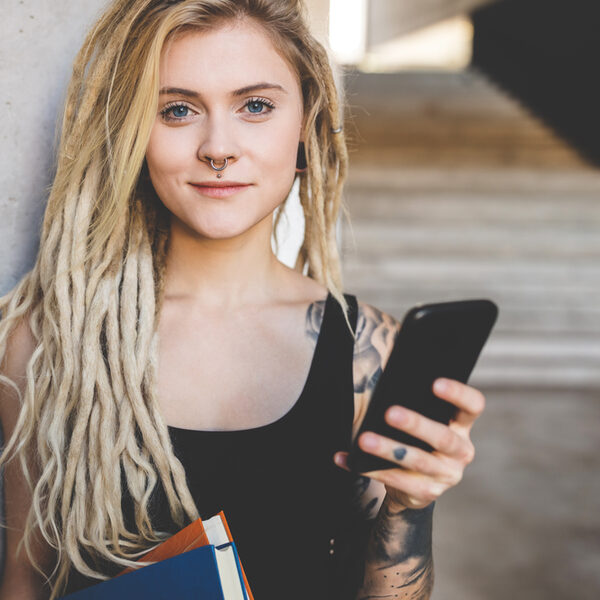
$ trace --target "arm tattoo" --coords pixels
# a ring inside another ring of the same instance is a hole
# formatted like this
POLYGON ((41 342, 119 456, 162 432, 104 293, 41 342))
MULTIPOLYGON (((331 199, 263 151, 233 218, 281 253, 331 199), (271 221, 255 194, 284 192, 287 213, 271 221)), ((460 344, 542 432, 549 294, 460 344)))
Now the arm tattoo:
POLYGON ((376 518, 379 507, 379 497, 372 494, 369 495, 367 492, 372 481, 371 479, 360 474, 353 482, 353 496, 357 515, 364 520, 371 520, 376 518))
POLYGON ((433 565, 431 547, 433 504, 423 509, 407 509, 396 513, 384 502, 376 521, 368 544, 363 584, 358 595, 358 600, 366 600, 378 598, 400 598, 408 600, 425 600, 430 597, 433 585, 433 565))
POLYGON ((394 513, 385 502, 381 510, 380 516, 377 520, 373 533, 372 543, 373 557, 378 563, 378 569, 386 568, 407 560, 415 556, 428 557, 431 543, 431 523, 430 514, 432 509, 428 507, 421 510, 409 509, 394 513))
MULTIPOLYGON (((366 411, 373 390, 391 351, 400 324, 392 317, 367 304, 359 302, 358 307, 357 331, 353 362, 354 389, 355 397, 362 397, 360 403, 366 411)), ((355 482, 354 495, 355 501, 361 515, 365 519, 375 519, 385 495, 385 489, 382 483, 361 475, 355 482)), ((354 423, 356 429, 365 413, 354 423)))
POLYGON ((355 374, 355 393, 370 395, 383 369, 391 351, 399 326, 398 322, 392 317, 369 305, 359 303, 359 311, 357 323, 357 339, 354 350, 354 358, 353 367, 355 374))
MULTIPOLYGON (((431 530, 433 505, 421 510, 407 509, 396 513, 385 501, 377 512, 379 501, 375 494, 376 490, 380 498, 386 493, 383 484, 363 476, 355 480, 355 497, 361 513, 367 519, 374 517, 364 557, 364 574, 357 598, 363 600, 386 598, 410 600, 427 600, 430 596, 433 584, 433 568, 431 546, 431 530)), ((355 394, 364 396, 363 406, 368 406, 372 392, 389 358, 400 324, 392 317, 368 305, 360 303, 357 327, 357 340, 355 345, 353 361, 355 394)))

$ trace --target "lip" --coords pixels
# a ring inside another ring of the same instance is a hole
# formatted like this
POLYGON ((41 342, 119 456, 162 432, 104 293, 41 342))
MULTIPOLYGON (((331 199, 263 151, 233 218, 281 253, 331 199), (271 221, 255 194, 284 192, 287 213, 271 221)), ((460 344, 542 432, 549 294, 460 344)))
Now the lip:
POLYGON ((190 185, 201 194, 208 197, 221 198, 228 197, 237 193, 249 187, 252 184, 248 184, 234 181, 205 181, 201 182, 190 182, 190 185))

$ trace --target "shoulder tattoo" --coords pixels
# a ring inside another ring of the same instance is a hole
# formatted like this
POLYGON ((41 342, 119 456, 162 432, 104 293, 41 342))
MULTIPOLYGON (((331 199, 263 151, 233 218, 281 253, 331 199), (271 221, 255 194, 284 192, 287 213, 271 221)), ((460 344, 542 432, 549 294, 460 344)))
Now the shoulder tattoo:
POLYGON ((314 302, 309 305, 306 313, 305 326, 305 330, 306 336, 316 344, 317 339, 319 335, 322 324, 326 300, 319 300, 314 302))
POLYGON ((370 395, 381 374, 391 350, 400 325, 397 320, 385 313, 367 304, 359 303, 359 308, 357 326, 357 338, 354 350, 355 393, 370 395))

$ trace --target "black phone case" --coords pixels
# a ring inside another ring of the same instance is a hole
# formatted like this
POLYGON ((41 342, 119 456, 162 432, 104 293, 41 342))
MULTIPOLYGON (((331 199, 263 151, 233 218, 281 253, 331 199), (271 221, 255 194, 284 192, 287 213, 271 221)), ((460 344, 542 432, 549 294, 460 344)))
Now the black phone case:
POLYGON ((441 376, 466 383, 496 320, 498 312, 497 306, 489 300, 466 300, 416 306, 406 314, 385 367, 374 389, 367 413, 348 457, 348 465, 351 470, 358 473, 390 468, 398 468, 397 464, 364 452, 358 447, 357 440, 363 431, 372 431, 405 444, 432 451, 432 446, 388 425, 384 418, 386 410, 392 405, 401 405, 447 425, 454 415, 456 408, 451 404, 435 396, 432 389, 433 382, 441 376))

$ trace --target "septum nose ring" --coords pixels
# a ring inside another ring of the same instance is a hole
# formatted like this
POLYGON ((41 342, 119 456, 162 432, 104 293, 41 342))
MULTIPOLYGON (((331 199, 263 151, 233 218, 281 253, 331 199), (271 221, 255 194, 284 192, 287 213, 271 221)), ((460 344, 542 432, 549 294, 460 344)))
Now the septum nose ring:
POLYGON ((227 167, 228 163, 228 158, 223 158, 224 162, 222 166, 218 167, 215 164, 214 160, 211 158, 210 160, 210 164, 211 168, 215 171, 217 171, 217 178, 221 178, 222 176, 221 170, 222 171, 227 167))

